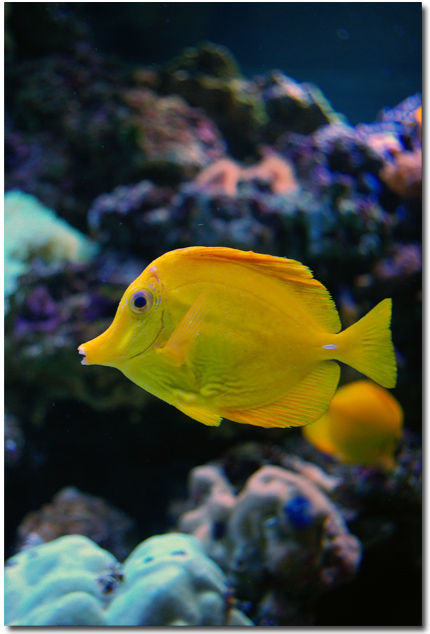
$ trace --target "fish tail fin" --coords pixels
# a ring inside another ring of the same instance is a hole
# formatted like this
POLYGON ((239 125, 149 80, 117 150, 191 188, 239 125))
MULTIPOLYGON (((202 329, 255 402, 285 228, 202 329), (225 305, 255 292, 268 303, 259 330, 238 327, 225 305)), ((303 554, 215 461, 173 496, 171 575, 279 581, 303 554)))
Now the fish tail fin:
POLYGON ((391 388, 395 387, 397 376, 397 368, 390 327, 392 307, 392 300, 388 298, 383 300, 361 319, 338 335, 339 339, 339 354, 336 358, 354 368, 385 388, 391 388))

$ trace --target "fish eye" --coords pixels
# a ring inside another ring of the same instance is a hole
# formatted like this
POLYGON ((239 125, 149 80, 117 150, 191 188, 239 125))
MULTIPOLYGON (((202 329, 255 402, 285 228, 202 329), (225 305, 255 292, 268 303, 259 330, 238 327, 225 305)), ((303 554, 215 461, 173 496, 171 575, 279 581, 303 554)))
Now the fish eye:
POLYGON ((143 314, 148 312, 151 308, 153 304, 153 298, 151 294, 147 291, 137 291, 130 297, 129 305, 132 311, 138 314, 143 314))

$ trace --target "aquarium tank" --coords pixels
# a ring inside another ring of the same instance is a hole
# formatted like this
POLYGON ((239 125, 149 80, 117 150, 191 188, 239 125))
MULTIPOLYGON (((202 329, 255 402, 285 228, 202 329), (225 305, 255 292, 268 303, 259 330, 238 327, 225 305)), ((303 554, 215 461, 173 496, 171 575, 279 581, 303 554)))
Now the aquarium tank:
POLYGON ((5 474, 5 624, 15 626, 278 626, 409 627, 422 625, 422 4, 417 2, 44 3, 8 2, 4 4, 5 83, 4 264, 5 474))

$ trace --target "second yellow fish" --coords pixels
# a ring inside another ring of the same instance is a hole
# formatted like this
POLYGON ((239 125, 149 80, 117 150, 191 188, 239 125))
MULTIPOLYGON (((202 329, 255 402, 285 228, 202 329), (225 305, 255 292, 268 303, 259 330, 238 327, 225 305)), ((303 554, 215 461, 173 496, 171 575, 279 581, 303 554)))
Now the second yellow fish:
POLYGON ((395 468, 394 454, 402 434, 404 413, 400 404, 393 395, 383 388, 368 380, 361 380, 352 382, 338 389, 326 413, 316 422, 303 428, 303 436, 322 452, 329 454, 346 463, 366 465, 379 465, 388 470, 395 468))
POLYGON ((338 384, 340 368, 336 361, 347 363, 386 388, 394 387, 396 382, 396 365, 390 330, 391 299, 385 299, 359 321, 342 332, 338 313, 327 289, 313 277, 311 271, 298 261, 222 247, 189 247, 167 253, 152 262, 124 293, 113 322, 106 332, 79 347, 85 365, 98 364, 117 368, 139 386, 176 407, 189 416, 206 425, 217 425, 224 419, 266 427, 302 426, 317 420, 327 410, 338 384))

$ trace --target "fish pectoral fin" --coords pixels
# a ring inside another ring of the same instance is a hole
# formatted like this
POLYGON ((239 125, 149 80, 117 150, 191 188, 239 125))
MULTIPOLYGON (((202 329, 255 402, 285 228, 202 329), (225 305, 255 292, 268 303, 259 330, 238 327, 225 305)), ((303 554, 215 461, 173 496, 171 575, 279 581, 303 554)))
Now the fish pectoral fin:
POLYGON ((207 410, 202 406, 190 403, 185 404, 177 401, 173 403, 175 407, 191 418, 192 418, 208 426, 219 426, 223 418, 220 415, 207 410))
POLYGON ((221 409, 221 417, 237 422, 264 427, 287 427, 307 425, 319 419, 327 409, 334 395, 340 377, 340 367, 335 361, 323 361, 284 397, 277 401, 262 407, 246 410, 221 409))
POLYGON ((185 360, 184 355, 182 351, 179 347, 171 346, 166 346, 156 349, 156 353, 161 355, 165 358, 174 363, 178 367, 184 364, 185 360))
POLYGON ((178 366, 185 364, 187 355, 191 345, 198 335, 203 320, 209 311, 207 300, 209 289, 205 289, 196 299, 179 322, 174 331, 165 345, 157 350, 157 352, 172 361, 178 366))

